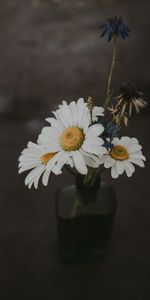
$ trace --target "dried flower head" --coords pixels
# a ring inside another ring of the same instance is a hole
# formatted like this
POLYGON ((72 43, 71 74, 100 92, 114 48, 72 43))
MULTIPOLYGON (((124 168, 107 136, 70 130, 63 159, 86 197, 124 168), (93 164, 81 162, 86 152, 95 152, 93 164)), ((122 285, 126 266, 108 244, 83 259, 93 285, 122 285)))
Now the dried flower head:
POLYGON ((123 18, 120 16, 114 16, 116 17, 108 18, 107 21, 103 25, 99 26, 101 29, 105 29, 104 30, 101 35, 101 37, 108 33, 108 41, 109 41, 115 36, 121 36, 124 40, 127 37, 129 37, 129 33, 130 31, 125 24, 123 18))
POLYGON ((94 107, 94 101, 92 97, 90 96, 89 95, 87 102, 87 106, 90 111, 92 111, 94 107))
POLYGON ((121 94, 117 97, 113 100, 115 100, 115 104, 110 108, 109 109, 113 115, 113 119, 116 123, 116 124, 120 125, 120 124, 123 119, 125 126, 128 126, 128 121, 130 116, 131 117, 132 112, 134 109, 136 113, 139 113, 141 108, 144 108, 147 104, 147 103, 144 99, 143 93, 138 89, 134 83, 124 83, 122 87, 120 88, 121 94))

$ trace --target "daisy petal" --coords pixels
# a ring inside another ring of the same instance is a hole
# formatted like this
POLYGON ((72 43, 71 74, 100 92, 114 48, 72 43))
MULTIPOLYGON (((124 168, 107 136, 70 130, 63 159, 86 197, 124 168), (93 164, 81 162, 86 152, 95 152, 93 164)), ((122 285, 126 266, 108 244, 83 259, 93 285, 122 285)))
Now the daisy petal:
POLYGON ((82 119, 81 124, 81 129, 82 127, 84 132, 85 136, 88 131, 91 120, 90 119, 90 115, 88 110, 86 109, 85 109, 82 119))
POLYGON ((39 145, 36 144, 30 141, 29 143, 28 141, 27 147, 31 149, 36 150, 39 152, 40 150, 39 149, 39 145))
POLYGON ((76 152, 72 152, 72 156, 74 163, 74 165, 78 172, 83 175, 86 175, 88 171, 87 168, 87 167, 84 160, 83 155, 79 152, 81 151, 74 151, 76 152))
POLYGON ((51 159, 49 161, 47 164, 46 169, 48 171, 52 170, 52 169, 56 163, 58 159, 62 156, 63 156, 63 155, 65 151, 63 150, 62 150, 59 152, 51 159))
POLYGON ((23 163, 26 162, 35 162, 39 161, 39 155, 37 156, 38 155, 33 156, 35 155, 29 155, 25 154, 27 155, 21 155, 18 160, 18 161, 23 163))
POLYGON ((89 137, 93 136, 97 136, 101 135, 104 130, 104 127, 100 124, 97 124, 90 126, 88 130, 87 137, 89 136, 89 137))
POLYGON ((130 156, 130 158, 133 158, 146 161, 145 155, 144 157, 142 154, 131 153, 130 156))
POLYGON ((115 137, 114 139, 113 137, 112 144, 116 145, 120 144, 120 142, 119 138, 115 137))
POLYGON ((39 180, 44 170, 41 169, 41 172, 35 177, 34 182, 34 186, 36 190, 38 187, 39 180))
POLYGON ((90 145, 84 142, 84 143, 81 148, 82 149, 87 152, 97 155, 102 155, 106 153, 106 151, 105 147, 101 146, 90 145))
POLYGON ((84 158, 86 165, 92 168, 98 168, 99 164, 93 160, 92 159, 91 157, 85 156, 84 157, 84 158))
POLYGON ((34 182, 34 180, 32 180, 28 185, 28 187, 30 190, 34 182))
POLYGON ((130 158, 129 161, 141 167, 145 167, 145 166, 144 162, 140 159, 134 158, 130 158))
POLYGON ((116 179, 116 177, 117 179, 119 175, 117 171, 116 165, 113 165, 111 168, 111 174, 112 178, 116 179))
POLYGON ((87 137, 84 143, 84 145, 90 145, 101 146, 105 143, 104 142, 101 138, 97 137, 90 136, 92 137, 88 138, 90 137, 87 137))
POLYGON ((106 155, 106 159, 104 163, 104 167, 106 168, 110 168, 111 167, 115 164, 115 160, 108 155, 106 155))
POLYGON ((73 122, 73 120, 70 110, 69 106, 66 104, 65 106, 64 104, 61 111, 62 115, 67 122, 68 127, 69 126, 72 126, 73 122))
MULTIPOLYGON (((134 172, 134 170, 131 166, 131 163, 127 162, 129 161, 125 161, 124 165, 126 173, 128 177, 131 177, 133 172, 134 172)), ((132 165, 132 166, 133 166, 134 165, 132 165)))
POLYGON ((50 174, 51 171, 44 170, 46 171, 44 172, 42 178, 42 182, 44 186, 47 186, 50 174))
POLYGON ((69 157, 66 163, 68 165, 72 168, 74 167, 74 165, 72 157, 69 157))
POLYGON ((56 165, 55 166, 55 170, 52 171, 56 174, 55 175, 61 174, 61 170, 63 167, 67 162, 69 157, 69 153, 68 152, 64 152, 64 153, 57 161, 56 165))
POLYGON ((33 180, 37 175, 38 177, 38 174, 42 174, 43 170, 44 172, 45 166, 43 165, 41 165, 31 171, 27 176, 25 180, 25 185, 28 185, 29 182, 33 180))
POLYGON ((129 155, 131 153, 133 153, 137 151, 142 149, 142 146, 138 144, 132 144, 134 145, 129 145, 128 148, 129 155))
POLYGON ((30 155, 39 156, 40 150, 38 149, 39 150, 35 149, 37 150, 33 149, 25 148, 21 153, 21 155, 30 155))
POLYGON ((86 156, 87 157, 91 159, 98 165, 99 165, 99 156, 97 156, 91 153, 89 153, 81 149, 80 150, 81 154, 84 156, 84 160, 86 156))
POLYGON ((59 132, 57 128, 50 127, 46 126, 48 127, 44 127, 41 132, 43 134, 45 134, 50 137, 56 137, 54 138, 58 137, 57 138, 59 137, 59 132))
POLYGON ((18 173, 20 174, 25 171, 38 167, 40 164, 41 163, 31 163, 33 164, 23 166, 19 169, 18 173))
POLYGON ((46 118, 46 121, 50 123, 52 128, 55 128, 59 133, 63 132, 61 131, 64 130, 64 126, 63 125, 59 120, 60 119, 50 118, 46 118))
POLYGON ((129 143, 131 139, 129 137, 125 136, 123 136, 123 138, 122 136, 120 140, 122 145, 125 145, 129 143))
POLYGON ((45 154, 47 152, 48 153, 49 152, 53 153, 61 151, 61 149, 62 149, 60 145, 50 145, 46 144, 48 145, 43 146, 42 154, 45 154))
POLYGON ((79 98, 77 102, 77 107, 78 121, 78 126, 81 127, 82 127, 83 123, 83 121, 82 123, 84 116, 84 112, 85 114, 88 110, 84 102, 84 99, 83 98, 79 98))
POLYGON ((139 144, 139 140, 138 142, 137 138, 130 138, 130 144, 139 144))
POLYGON ((53 113, 55 116, 57 120, 57 122, 58 120, 64 130, 66 128, 68 127, 68 123, 67 122, 65 118, 64 120, 64 117, 62 113, 62 109, 63 105, 61 105, 61 107, 57 110, 54 112, 53 113))
POLYGON ((75 101, 72 101, 69 105, 70 111, 72 116, 73 122, 73 126, 77 126, 77 107, 75 101))
POLYGON ((119 175, 123 174, 124 170, 124 162, 122 161, 118 161, 120 160, 116 161, 116 165, 117 171, 119 175))
POLYGON ((97 116, 104 116, 104 108, 102 107, 94 106, 92 113, 93 119, 94 120, 95 120, 97 116))

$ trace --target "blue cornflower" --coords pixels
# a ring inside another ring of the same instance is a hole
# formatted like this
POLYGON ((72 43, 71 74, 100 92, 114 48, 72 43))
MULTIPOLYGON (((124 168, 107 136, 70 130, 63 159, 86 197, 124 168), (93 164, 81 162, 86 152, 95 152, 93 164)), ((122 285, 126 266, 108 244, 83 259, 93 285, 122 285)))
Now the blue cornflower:
POLYGON ((120 127, 114 123, 113 122, 109 122, 105 127, 105 131, 107 135, 107 137, 111 139, 111 141, 114 137, 118 136, 118 132, 120 129, 120 127))
POLYGON ((112 141, 104 141, 104 142, 103 146, 109 151, 115 146, 110 142, 112 141))
POLYGON ((113 146, 112 142, 111 142, 113 138, 118 136, 118 132, 120 129, 120 127, 119 127, 115 124, 112 122, 110 122, 104 125, 105 129, 102 135, 102 136, 104 140, 104 147, 108 150, 112 149, 113 147, 113 146))
POLYGON ((102 38, 106 33, 108 33, 108 41, 109 41, 115 36, 121 36, 124 40, 127 37, 129 37, 129 33, 130 31, 126 26, 122 17, 120 16, 114 16, 116 17, 108 18, 106 22, 106 23, 100 26, 99 27, 105 30, 103 32, 101 35, 102 38))

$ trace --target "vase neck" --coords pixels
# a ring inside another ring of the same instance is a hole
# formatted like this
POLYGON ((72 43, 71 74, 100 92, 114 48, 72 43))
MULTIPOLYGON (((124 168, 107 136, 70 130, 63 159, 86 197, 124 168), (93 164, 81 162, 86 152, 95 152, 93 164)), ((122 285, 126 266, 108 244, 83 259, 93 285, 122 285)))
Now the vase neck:
POLYGON ((85 186, 84 181, 84 179, 85 177, 81 175, 77 175, 76 178, 76 182, 75 180, 77 191, 80 197, 80 201, 84 204, 86 205, 90 203, 94 203, 96 200, 97 193, 99 189, 101 181, 100 175, 99 177, 98 175, 95 181, 92 186, 85 186))

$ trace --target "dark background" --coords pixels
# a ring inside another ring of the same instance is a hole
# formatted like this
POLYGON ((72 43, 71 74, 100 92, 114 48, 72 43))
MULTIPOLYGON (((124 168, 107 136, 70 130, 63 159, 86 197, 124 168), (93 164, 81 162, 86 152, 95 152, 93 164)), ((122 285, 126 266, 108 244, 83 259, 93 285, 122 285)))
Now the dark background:
POLYGON ((131 31, 130 39, 120 41, 114 86, 117 94, 123 81, 133 81, 144 90, 146 100, 150 98, 149 72, 150 68, 149 59, 150 48, 149 37, 150 18, 149 16, 150 4, 148 0, 139 1, 99 0, 52 0, 35 0, 31 1, 1 0, 0 5, 0 169, 1 173, 0 178, 0 299, 47 299, 58 300, 62 298, 67 300, 84 299, 116 299, 120 300, 133 299, 143 300, 150 299, 150 226, 149 171, 149 132, 150 128, 149 117, 150 111, 149 107, 130 122, 130 126, 124 133, 138 138, 143 146, 147 161, 145 170, 138 168, 131 179, 122 176, 118 181, 112 180, 109 173, 104 175, 108 182, 112 183, 116 190, 118 207, 114 227, 110 254, 104 261, 89 264, 66 266, 59 261, 57 250, 57 239, 54 195, 57 189, 74 180, 64 172, 63 176, 50 177, 49 187, 45 188, 40 184, 39 189, 29 191, 24 185, 25 175, 19 176, 17 172, 17 159, 22 149, 26 147, 28 140, 36 141, 38 133, 45 124, 44 119, 64 98, 68 101, 77 100, 79 96, 86 98, 90 95, 94 97, 98 105, 103 105, 106 91, 107 78, 111 60, 112 44, 100 38, 98 26, 109 16, 122 15, 131 31))

